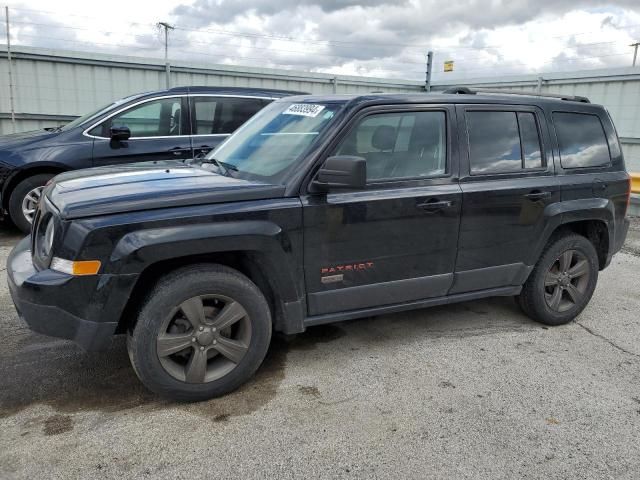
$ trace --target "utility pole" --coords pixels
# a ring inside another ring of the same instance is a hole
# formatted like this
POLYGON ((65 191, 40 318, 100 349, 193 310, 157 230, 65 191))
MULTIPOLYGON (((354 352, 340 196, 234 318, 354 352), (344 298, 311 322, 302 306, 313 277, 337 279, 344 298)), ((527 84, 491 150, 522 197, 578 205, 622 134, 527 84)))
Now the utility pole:
POLYGON ((431 82, 432 70, 433 56, 433 52, 429 51, 427 54, 426 76, 425 83, 425 91, 430 93, 431 89, 431 82))
POLYGON ((8 64, 9 86, 10 110, 12 125, 13 132, 15 133, 16 129, 15 120, 14 95, 14 90, 12 70, 12 57, 11 53, 10 32, 9 11, 9 7, 5 5, 6 32, 7 42, 7 56, 8 64))
POLYGON ((634 68, 636 65, 637 56, 638 52, 638 48, 640 44, 640 42, 637 42, 630 45, 632 47, 634 47, 634 53, 632 65, 634 68))
POLYGON ((170 87, 170 64, 168 58, 168 31, 176 28, 165 22, 159 22, 158 25, 159 27, 164 28, 165 46, 165 61, 166 83, 166 88, 169 89, 170 87))

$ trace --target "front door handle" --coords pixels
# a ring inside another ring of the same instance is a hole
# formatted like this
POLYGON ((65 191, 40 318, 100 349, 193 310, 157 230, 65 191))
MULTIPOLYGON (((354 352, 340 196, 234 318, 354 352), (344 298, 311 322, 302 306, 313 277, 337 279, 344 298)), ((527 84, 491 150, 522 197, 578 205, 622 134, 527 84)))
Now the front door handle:
POLYGON ((416 204, 416 207, 425 210, 429 212, 433 212, 441 210, 447 208, 451 207, 454 202, 447 200, 440 201, 435 199, 431 199, 424 202, 416 204))
POLYGON ((530 193, 525 195, 524 195, 527 199, 535 201, 544 199, 549 198, 552 196, 552 192, 548 191, 534 191, 530 193))

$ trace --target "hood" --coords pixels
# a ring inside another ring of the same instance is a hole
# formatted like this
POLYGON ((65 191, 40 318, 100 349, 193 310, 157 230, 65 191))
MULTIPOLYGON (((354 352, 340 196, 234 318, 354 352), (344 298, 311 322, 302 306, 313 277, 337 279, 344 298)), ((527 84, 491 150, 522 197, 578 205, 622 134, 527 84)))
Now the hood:
POLYGON ((186 166, 182 162, 168 161, 166 162, 152 162, 86 169, 59 174, 45 192, 48 198, 60 212, 61 217, 68 219, 163 208, 247 200, 252 200, 283 197, 285 187, 256 181, 233 178, 219 174, 205 166, 186 166))
POLYGON ((42 129, 40 130, 36 130, 24 132, 5 135, 0 136, 0 150, 4 150, 9 148, 22 147, 28 147, 33 144, 35 144, 45 139, 50 139, 59 135, 60 131, 49 131, 42 129))

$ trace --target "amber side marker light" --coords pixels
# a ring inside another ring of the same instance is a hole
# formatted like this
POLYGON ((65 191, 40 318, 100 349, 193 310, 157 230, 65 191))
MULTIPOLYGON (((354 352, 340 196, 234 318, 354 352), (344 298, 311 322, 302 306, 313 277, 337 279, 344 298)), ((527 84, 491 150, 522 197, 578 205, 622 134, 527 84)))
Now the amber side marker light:
POLYGON ((93 275, 97 274, 101 266, 101 262, 97 260, 79 261, 73 261, 54 257, 51 262, 50 269, 76 276, 80 276, 93 275))

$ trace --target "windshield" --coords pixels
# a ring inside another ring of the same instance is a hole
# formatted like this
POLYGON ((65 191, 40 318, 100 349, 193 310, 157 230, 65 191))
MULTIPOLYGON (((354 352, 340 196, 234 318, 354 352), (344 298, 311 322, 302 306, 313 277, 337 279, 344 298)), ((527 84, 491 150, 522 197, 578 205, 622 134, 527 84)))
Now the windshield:
POLYGON ((238 130, 214 151, 207 155, 206 159, 218 162, 239 176, 255 178, 280 184, 284 176, 311 147, 331 122, 338 111, 343 107, 344 103, 307 103, 275 102, 262 110, 238 130))
POLYGON ((135 98, 140 95, 133 95, 110 103, 98 109, 84 115, 61 127, 61 130, 65 131, 75 127, 83 124, 118 106, 135 98))

